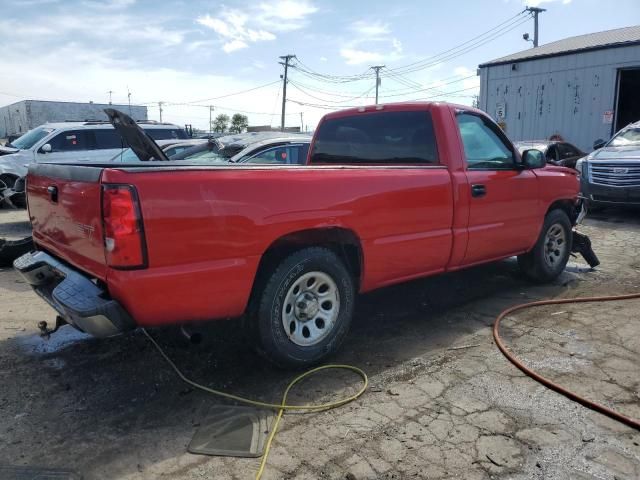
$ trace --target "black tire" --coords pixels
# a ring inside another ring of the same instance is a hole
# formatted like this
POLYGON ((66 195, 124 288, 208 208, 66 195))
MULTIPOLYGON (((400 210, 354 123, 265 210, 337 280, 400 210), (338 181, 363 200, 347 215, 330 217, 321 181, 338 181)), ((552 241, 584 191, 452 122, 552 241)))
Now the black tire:
MULTIPOLYGON (((0 191, 4 188, 13 188, 18 178, 12 175, 6 174, 0 176, 0 191)), ((26 208, 26 196, 24 192, 18 194, 14 194, 10 200, 10 204, 17 208, 23 209, 26 208)), ((0 201, 0 205, 8 203, 6 200, 4 201, 0 201)))
POLYGON ((531 251, 518 257, 518 264, 523 273, 532 280, 542 283, 551 281, 558 277, 566 267, 572 247, 572 227, 568 216, 564 211, 557 209, 547 213, 539 238, 531 251), (559 230, 563 230, 562 247, 558 244, 554 244, 560 240, 558 239, 547 244, 548 236, 559 230))
POLYGON ((259 353, 277 366, 298 369, 319 363, 337 351, 347 335, 353 314, 354 306, 354 282, 349 272, 338 256, 329 249, 317 247, 301 249, 285 258, 268 277, 256 299, 256 308, 250 319, 249 328, 253 330, 250 334, 259 353), (310 313, 311 317, 305 320, 298 319, 298 313, 306 316, 306 310, 299 310, 298 306, 303 304, 295 300, 292 307, 291 298, 299 298, 302 294, 314 295, 314 299, 307 304, 304 297, 304 305, 310 311, 317 307, 316 313, 310 313), (324 305, 331 302, 322 299, 327 291, 337 299, 333 305, 337 312, 332 311, 330 317, 335 320, 326 322, 318 316, 325 315, 324 305), (291 314, 293 319, 289 325, 294 324, 291 328, 285 329, 285 321, 291 314), (307 345, 299 345, 297 341, 314 341, 318 343, 307 345), (321 290, 325 285, 329 290, 315 294, 310 288, 321 290), (320 279, 306 287, 307 283, 315 278, 313 272, 320 279), (304 328, 312 340, 304 340, 304 328), (311 331, 319 333, 313 337, 311 331), (300 289, 300 282, 306 283, 300 289))

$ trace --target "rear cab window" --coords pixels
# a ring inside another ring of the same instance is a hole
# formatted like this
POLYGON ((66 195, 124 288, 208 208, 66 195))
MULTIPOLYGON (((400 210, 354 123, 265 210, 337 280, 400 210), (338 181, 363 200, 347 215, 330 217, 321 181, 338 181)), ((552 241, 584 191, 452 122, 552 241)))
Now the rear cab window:
POLYGON ((311 153, 311 164, 355 164, 378 165, 439 165, 436 140, 430 111, 378 111, 352 115, 347 117, 329 118, 321 123, 311 153))

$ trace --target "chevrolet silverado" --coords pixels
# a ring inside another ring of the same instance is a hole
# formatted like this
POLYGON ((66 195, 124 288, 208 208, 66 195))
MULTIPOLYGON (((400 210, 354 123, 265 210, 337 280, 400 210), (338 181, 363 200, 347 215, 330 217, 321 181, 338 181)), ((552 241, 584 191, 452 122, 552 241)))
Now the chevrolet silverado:
MULTIPOLYGON (((326 114, 316 130, 305 165, 190 165, 183 162, 145 161, 128 164, 37 164, 30 167, 27 182, 28 205, 36 251, 17 259, 14 266, 65 322, 96 336, 108 336, 139 327, 151 327, 234 317, 242 319, 257 350, 278 365, 299 367, 319 362, 337 350, 347 334, 355 306, 355 294, 414 279, 516 256, 524 273, 536 281, 550 281, 562 273, 572 249, 573 229, 580 213, 577 171, 547 164, 539 150, 518 151, 486 113, 469 107, 449 104, 416 102, 363 107, 326 114)), ((111 109, 108 113, 114 124, 141 159, 167 160, 152 141, 125 115, 111 109)))

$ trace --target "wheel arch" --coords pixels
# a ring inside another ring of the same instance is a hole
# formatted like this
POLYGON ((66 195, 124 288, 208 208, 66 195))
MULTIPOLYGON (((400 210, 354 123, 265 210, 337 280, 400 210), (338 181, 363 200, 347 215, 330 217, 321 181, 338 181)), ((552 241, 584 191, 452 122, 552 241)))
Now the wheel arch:
POLYGON ((259 262, 252 288, 251 299, 255 298, 269 273, 286 257, 299 250, 310 247, 322 247, 330 249, 342 260, 354 279, 356 292, 359 288, 364 270, 362 244, 360 238, 353 230, 342 227, 324 227, 301 230, 287 233, 274 240, 264 251, 259 262))
POLYGON ((565 212, 569 218, 572 225, 575 225, 578 215, 578 209, 576 208, 575 201, 568 199, 558 199, 551 203, 545 213, 545 216, 549 214, 552 211, 557 209, 565 212))

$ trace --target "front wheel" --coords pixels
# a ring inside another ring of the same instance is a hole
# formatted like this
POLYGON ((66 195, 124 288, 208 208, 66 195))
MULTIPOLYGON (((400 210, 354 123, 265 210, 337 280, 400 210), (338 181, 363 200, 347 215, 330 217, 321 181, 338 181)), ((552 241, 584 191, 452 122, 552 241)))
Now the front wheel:
POLYGON ((528 253, 518 256, 518 264, 526 276, 537 282, 550 282, 559 276, 565 268, 571 252, 572 234, 572 229, 570 221, 566 213, 561 210, 553 210, 546 215, 541 233, 533 249, 528 253))
POLYGON ((337 351, 347 334, 354 310, 354 286, 352 277, 338 256, 329 249, 314 247, 301 250, 284 259, 272 273, 260 294, 258 308, 251 325, 256 331, 254 337, 258 351, 275 364, 290 368, 299 368, 318 363, 337 351))

